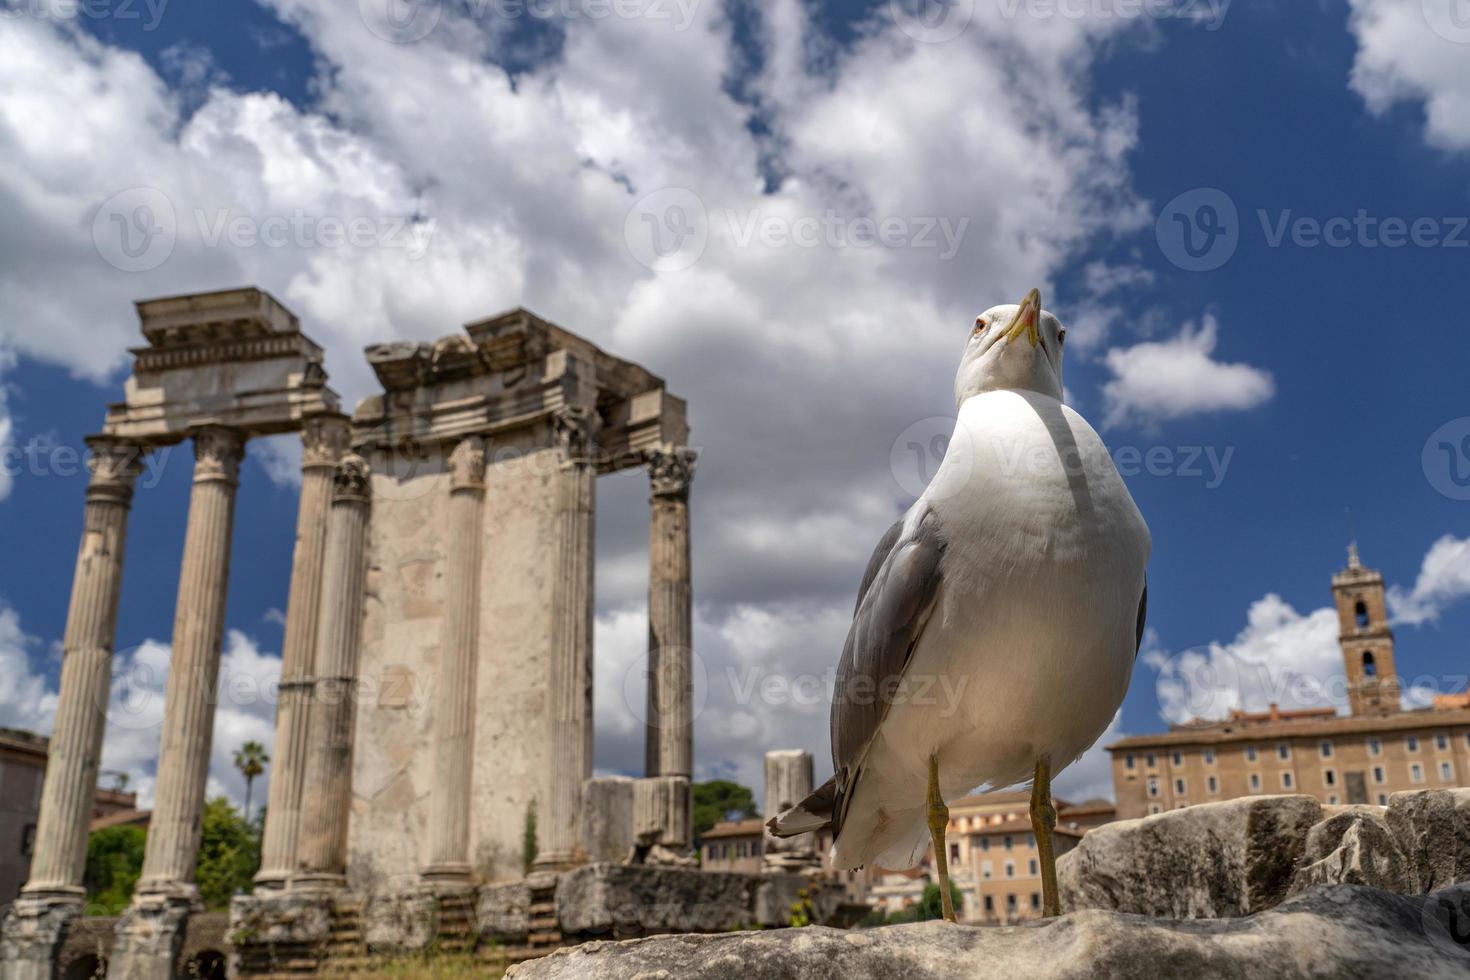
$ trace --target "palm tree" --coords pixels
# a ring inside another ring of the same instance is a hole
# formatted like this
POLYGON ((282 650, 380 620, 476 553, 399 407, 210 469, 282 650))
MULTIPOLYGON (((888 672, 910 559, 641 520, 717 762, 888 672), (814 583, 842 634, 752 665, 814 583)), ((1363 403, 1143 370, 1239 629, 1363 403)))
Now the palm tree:
POLYGON ((245 742, 234 754, 233 763, 242 773, 246 781, 246 793, 244 811, 245 818, 248 824, 250 812, 250 804, 254 779, 263 773, 265 765, 271 760, 260 742, 252 741, 245 742))

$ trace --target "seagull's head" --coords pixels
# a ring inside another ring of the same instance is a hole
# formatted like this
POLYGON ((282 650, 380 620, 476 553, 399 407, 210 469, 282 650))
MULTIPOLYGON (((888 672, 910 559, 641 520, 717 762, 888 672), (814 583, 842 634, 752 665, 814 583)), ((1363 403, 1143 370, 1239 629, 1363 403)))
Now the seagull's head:
POLYGON ((1018 305, 1007 304, 993 307, 978 316, 966 344, 955 382, 956 404, 961 405, 970 396, 993 390, 1017 389, 1034 391, 1061 399, 1063 346, 1066 331, 1055 316, 1042 310, 1040 290, 1032 288, 1018 305))

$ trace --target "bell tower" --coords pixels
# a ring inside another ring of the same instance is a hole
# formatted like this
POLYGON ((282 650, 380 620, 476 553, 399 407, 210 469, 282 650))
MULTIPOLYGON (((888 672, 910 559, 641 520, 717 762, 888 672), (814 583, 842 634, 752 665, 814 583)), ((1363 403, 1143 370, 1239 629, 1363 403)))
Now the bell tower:
POLYGON ((1349 545, 1348 567, 1333 576, 1332 587, 1340 624, 1340 641, 1345 667, 1350 708, 1352 715, 1388 714, 1400 711, 1400 686, 1394 664, 1394 637, 1388 624, 1383 577, 1379 571, 1365 568, 1360 561, 1356 541, 1349 545))

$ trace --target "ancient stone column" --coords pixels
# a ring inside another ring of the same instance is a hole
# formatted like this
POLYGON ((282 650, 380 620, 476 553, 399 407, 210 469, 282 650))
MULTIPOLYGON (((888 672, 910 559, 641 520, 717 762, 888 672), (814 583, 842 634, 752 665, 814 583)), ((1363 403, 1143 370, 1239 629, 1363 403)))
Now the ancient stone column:
POLYGON ((162 735, 155 790, 156 802, 149 827, 143 871, 136 893, 197 901, 194 879, 211 749, 230 560, 234 505, 244 444, 242 432, 211 425, 196 431, 193 439, 196 458, 175 617, 170 668, 166 686, 162 735))
POLYGON ((466 882, 470 879, 469 830, 475 695, 475 672, 479 623, 482 516, 484 503, 485 445, 482 437, 472 436, 461 440, 449 457, 451 483, 447 530, 448 538, 445 580, 446 606, 440 670, 436 685, 434 726, 435 766, 429 829, 429 863, 421 870, 424 880, 434 882, 466 882))
POLYGON ((679 448, 649 452, 647 462, 651 478, 650 523, 648 729, 646 739, 646 776, 692 776, 693 750, 692 606, 688 496, 697 454, 690 450, 679 448))
POLYGON ((261 887, 282 888, 294 872, 307 748, 307 728, 321 600, 323 561, 334 471, 350 440, 350 422, 340 414, 324 414, 307 419, 303 432, 303 469, 296 537, 282 653, 282 670, 276 714, 276 733, 262 845, 261 869, 254 880, 261 887))
MULTIPOLYGON (((810 753, 803 750, 771 751, 765 754, 764 803, 766 821, 805 799, 813 790, 813 759, 810 753)), ((777 838, 767 830, 764 835, 763 864, 768 870, 799 871, 817 867, 821 864, 816 851, 816 834, 804 834, 788 839, 777 838)))
POLYGON ((112 659, 130 503, 143 452, 139 446, 102 437, 89 440, 91 477, 86 496, 83 532, 76 565, 64 638, 59 698, 46 769, 30 875, 23 894, 81 902, 88 827, 91 821, 111 678, 112 659))
POLYGON ((316 669, 311 700, 304 798, 298 848, 298 874, 291 879, 291 888, 335 888, 345 884, 347 833, 351 803, 352 749, 358 662, 365 579, 365 550, 371 488, 369 467, 363 457, 348 453, 334 471, 333 493, 325 546, 320 618, 316 644, 316 669))
POLYGON ((554 542, 553 637, 549 668, 550 789, 543 816, 538 817, 538 867, 553 869, 573 866, 583 861, 579 817, 582 783, 592 775, 592 684, 593 560, 596 464, 595 455, 596 415, 588 409, 568 407, 553 418, 562 458, 554 480, 557 495, 554 542))

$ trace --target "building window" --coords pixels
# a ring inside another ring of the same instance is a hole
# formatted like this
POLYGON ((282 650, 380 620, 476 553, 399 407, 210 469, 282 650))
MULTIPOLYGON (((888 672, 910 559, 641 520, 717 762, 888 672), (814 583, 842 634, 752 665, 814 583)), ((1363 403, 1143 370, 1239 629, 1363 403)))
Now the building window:
POLYGON ((1332 742, 1324 740, 1319 744, 1319 750, 1321 758, 1326 759, 1331 759, 1334 755, 1334 746, 1332 742))
POLYGON ((990 839, 983 835, 980 839, 980 849, 987 852, 990 848, 990 839))
POLYGON ((1334 794, 1329 794, 1328 799, 1328 805, 1337 805, 1340 801, 1338 795, 1334 794))
POLYGON ((1027 847, 1033 849, 1036 847, 1036 840, 1034 834, 1027 834, 1027 847))
POLYGON ((1009 914, 1014 915, 1017 910, 1017 897, 1014 893, 1007 896, 1007 909, 1009 914))
POLYGON ((1174 791, 1176 795, 1182 796, 1186 795, 1186 781, 1182 778, 1176 778, 1174 782, 1174 791))
POLYGON ((1289 761, 1291 756, 1289 743, 1282 742, 1277 744, 1277 753, 1280 760, 1285 761, 1289 761))
POLYGON ((1208 765, 1214 765, 1216 761, 1215 751, 1211 748, 1205 748, 1202 752, 1203 761, 1208 765))
POLYGON ((1449 782, 1453 781, 1453 767, 1451 762, 1447 761, 1442 761, 1439 765, 1440 780, 1443 782, 1449 782))
POLYGON ((1388 802, 1388 795, 1385 793, 1377 793, 1377 804, 1381 806, 1386 806, 1388 802))
POLYGON ((987 914, 993 914, 994 910, 994 903, 993 896, 987 895, 984 898, 984 909, 987 914))
POLYGON ((1449 750, 1449 740, 1448 735, 1444 733, 1436 734, 1436 749, 1441 752, 1449 750))
POLYGON ((1155 754, 1151 752, 1145 754, 1145 764, 1147 768, 1155 768, 1157 763, 1155 754))
POLYGON ((1291 771, 1282 771, 1280 774, 1280 781, 1283 789, 1289 789, 1293 788, 1293 777, 1291 771))
POLYGON ((1419 741, 1417 736, 1410 735, 1406 737, 1405 742, 1406 751, 1412 753, 1417 753, 1419 750, 1419 741))
POLYGON ((1377 671, 1375 658, 1372 651, 1365 651, 1362 658, 1362 669, 1364 676, 1369 677, 1376 676, 1377 671))
POLYGON ((1335 769, 1323 769, 1323 777, 1324 785, 1331 787, 1337 785, 1337 775, 1335 769))
POLYGON ((1249 777, 1249 784, 1252 792, 1259 792, 1261 788, 1261 779, 1259 773, 1251 773, 1249 777))
POLYGON ((1150 803, 1148 806, 1148 815, 1154 815, 1162 812, 1162 806, 1157 803, 1150 803))
POLYGON ((1368 746, 1369 754, 1373 756, 1381 755, 1382 751, 1381 741, 1375 737, 1368 740, 1368 746))
POLYGON ((1207 777, 1207 789, 1210 794, 1217 794, 1219 790, 1218 779, 1214 774, 1207 777))
POLYGON ((1013 861, 1007 860, 1004 864, 1004 873, 1006 878, 1015 878, 1015 866, 1013 861))
POLYGON ((1369 624, 1369 614, 1365 602, 1359 599, 1355 606, 1355 618, 1356 624, 1359 629, 1367 628, 1369 624))
POLYGON ((1039 874, 1039 867, 1037 859, 1030 859, 1028 863, 1028 874, 1033 877, 1039 874))
POLYGON ((1381 766, 1374 766, 1372 772, 1375 784, 1382 784, 1386 781, 1384 768, 1381 766))
POLYGON ((1183 757, 1181 751, 1175 750, 1172 754, 1172 764, 1177 767, 1183 765, 1183 757))
POLYGON ((1133 770, 1135 767, 1135 756, 1131 753, 1127 753, 1124 758, 1124 767, 1128 770, 1133 770))
POLYGON ((1030 896, 1030 904, 1033 911, 1039 910, 1041 906, 1041 897, 1039 893, 1032 892, 1030 896))
POLYGON ((1255 762, 1257 759, 1257 751, 1255 746, 1251 745, 1247 745, 1245 748, 1245 756, 1248 762, 1255 762))
POLYGON ((1159 785, 1157 776, 1149 776, 1147 783, 1147 792, 1149 797, 1159 797, 1159 785))
POLYGON ((746 856, 746 844, 743 842, 737 842, 735 846, 736 848, 736 858, 742 858, 746 856))
POLYGON ((1411 782, 1416 783, 1422 783, 1424 780, 1423 766, 1418 762, 1410 764, 1409 773, 1411 782))
POLYGON ((993 862, 986 860, 981 863, 981 873, 983 879, 990 879, 993 875, 993 862))
POLYGON ((960 848, 958 843, 950 843, 950 862, 956 864, 960 863, 960 848))
POLYGON ((1003 849, 1010 850, 1013 846, 1013 837, 1010 835, 1005 835, 1003 839, 1003 849))

